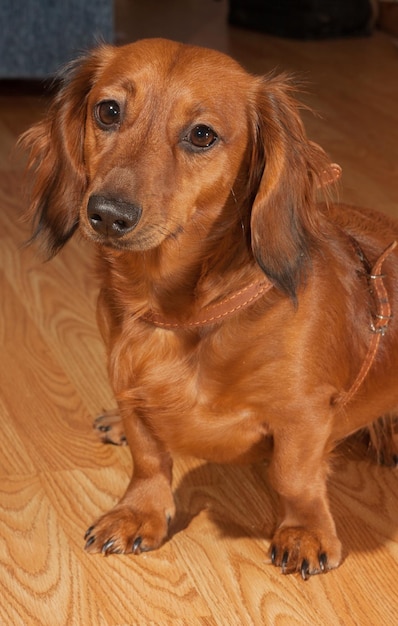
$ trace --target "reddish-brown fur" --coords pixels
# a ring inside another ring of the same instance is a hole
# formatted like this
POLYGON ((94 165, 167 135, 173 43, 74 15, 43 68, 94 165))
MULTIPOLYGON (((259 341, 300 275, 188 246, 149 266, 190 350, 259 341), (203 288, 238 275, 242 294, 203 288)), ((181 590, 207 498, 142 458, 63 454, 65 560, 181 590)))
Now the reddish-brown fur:
MULTIPOLYGON (((99 324, 107 346, 110 375, 125 433, 134 461, 134 472, 123 499, 88 530, 86 548, 91 552, 138 552, 157 548, 165 539, 175 510, 171 486, 173 451, 225 463, 269 459, 269 479, 281 499, 279 519, 270 549, 273 562, 285 572, 301 571, 303 577, 339 566, 342 551, 329 508, 326 485, 331 451, 341 440, 367 426, 386 463, 396 464, 398 451, 393 429, 398 403, 398 319, 393 317, 364 382, 348 404, 343 400, 363 365, 372 336, 370 328, 375 305, 358 245, 372 264, 398 235, 398 223, 376 212, 338 205, 317 204, 318 189, 329 169, 329 161, 321 148, 308 140, 286 77, 254 77, 228 57, 217 52, 161 40, 147 40, 119 48, 102 46, 67 68, 47 118, 26 133, 22 142, 30 151, 30 168, 35 172, 31 213, 36 221, 35 236, 43 238, 50 255, 55 254, 77 229, 98 247, 98 272, 101 282, 98 312, 99 324), (217 323, 197 328, 159 329, 141 318, 150 310, 181 323, 193 318, 205 306, 224 299, 250 283, 263 280, 265 274, 275 286, 253 304, 217 323), (113 207, 122 200, 137 219, 136 226, 118 238, 94 230, 87 206, 91 197, 106 198, 113 207), (204 148, 193 144, 192 127, 207 126, 218 134, 215 142, 204 148), (116 103, 122 112, 108 123, 114 111, 97 107, 103 101, 116 103), (377 420, 381 415, 390 430, 377 420)), ((395 250, 384 263, 385 283, 393 313, 398 310, 398 258, 395 250)), ((102 416, 99 428, 105 430, 117 420, 114 414, 102 416)))

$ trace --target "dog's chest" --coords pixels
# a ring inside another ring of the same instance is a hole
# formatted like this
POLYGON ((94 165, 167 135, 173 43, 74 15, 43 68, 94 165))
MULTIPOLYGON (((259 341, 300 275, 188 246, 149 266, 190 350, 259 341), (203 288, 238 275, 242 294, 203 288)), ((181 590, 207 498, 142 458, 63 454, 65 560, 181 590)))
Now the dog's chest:
POLYGON ((251 348, 245 338, 235 338, 235 341, 225 341, 222 331, 202 336, 191 333, 175 333, 171 331, 156 329, 147 340, 147 344, 141 344, 140 349, 135 349, 132 356, 136 382, 146 387, 149 393, 159 396, 158 386, 166 392, 174 394, 177 383, 179 395, 192 405, 227 403, 229 398, 234 405, 238 405, 237 398, 243 399, 242 391, 246 390, 246 396, 250 397, 258 386, 255 374, 252 370, 251 348))
POLYGON ((187 333, 176 333, 159 329, 147 334, 146 342, 137 343, 136 349, 132 350, 132 371, 131 388, 138 410, 150 423, 157 436, 171 448, 210 460, 236 461, 251 458, 255 449, 262 445, 265 435, 269 435, 269 427, 264 417, 264 400, 268 383, 263 373, 257 376, 250 366, 250 347, 245 339, 227 343, 219 332, 200 337, 187 333))

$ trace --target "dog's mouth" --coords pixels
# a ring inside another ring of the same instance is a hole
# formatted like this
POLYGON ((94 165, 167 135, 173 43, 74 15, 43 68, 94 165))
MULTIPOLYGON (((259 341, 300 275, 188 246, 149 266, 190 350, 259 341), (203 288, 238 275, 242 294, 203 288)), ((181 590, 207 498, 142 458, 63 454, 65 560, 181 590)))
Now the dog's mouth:
POLYGON ((173 231, 166 233, 153 228, 149 233, 148 230, 144 229, 129 236, 117 237, 102 235, 95 231, 87 224, 80 229, 84 237, 95 244, 108 249, 120 251, 142 252, 155 249, 165 242, 168 241, 172 242, 178 240, 179 235, 184 232, 183 226, 180 226, 173 231))
POLYGON ((132 249, 131 243, 130 241, 106 239, 102 238, 94 238, 94 242, 107 249, 123 251, 128 251, 132 249))

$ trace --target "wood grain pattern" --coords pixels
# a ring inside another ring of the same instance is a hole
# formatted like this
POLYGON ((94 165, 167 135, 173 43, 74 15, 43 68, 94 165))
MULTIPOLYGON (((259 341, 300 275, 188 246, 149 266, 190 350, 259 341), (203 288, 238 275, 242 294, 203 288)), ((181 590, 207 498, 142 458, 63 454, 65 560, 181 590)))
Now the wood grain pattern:
MULTIPOLYGON (((179 511, 171 540, 158 551, 137 557, 89 556, 83 550, 83 534, 93 519, 116 502, 126 485, 131 467, 129 450, 98 444, 91 427, 95 414, 114 405, 107 379, 103 348, 95 323, 96 284, 92 272, 92 249, 77 238, 52 262, 44 265, 33 248, 20 248, 29 231, 20 218, 25 202, 22 190, 23 156, 12 152, 18 134, 41 116, 47 97, 1 86, 0 101, 0 411, 2 427, 0 465, 0 624, 6 626, 112 626, 118 625, 227 626, 275 625, 378 626, 396 623, 398 608, 398 473, 338 451, 329 490, 332 506, 346 558, 339 570, 303 583, 297 576, 284 577, 268 564, 267 553, 277 501, 267 485, 265 467, 221 467, 190 459, 177 459, 173 484, 179 511)), ((256 74, 276 68, 300 73, 309 85, 301 99, 321 113, 319 118, 304 112, 308 132, 344 167, 340 198, 398 215, 398 57, 395 43, 379 32, 370 38, 312 42, 285 40, 227 27, 225 22, 226 2, 195 0, 161 3, 119 0, 116 5, 121 40, 157 34, 218 48, 230 53, 256 74)))

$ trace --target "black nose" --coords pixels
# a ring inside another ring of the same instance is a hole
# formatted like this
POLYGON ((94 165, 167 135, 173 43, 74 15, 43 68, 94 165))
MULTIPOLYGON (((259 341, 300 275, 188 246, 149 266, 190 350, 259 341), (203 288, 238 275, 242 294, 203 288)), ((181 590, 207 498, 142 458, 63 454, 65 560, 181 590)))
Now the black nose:
POLYGON ((87 209, 88 220, 93 230, 102 235, 109 237, 120 237, 126 234, 135 228, 138 223, 142 212, 141 208, 129 203, 100 196, 93 195, 89 199, 87 209))

